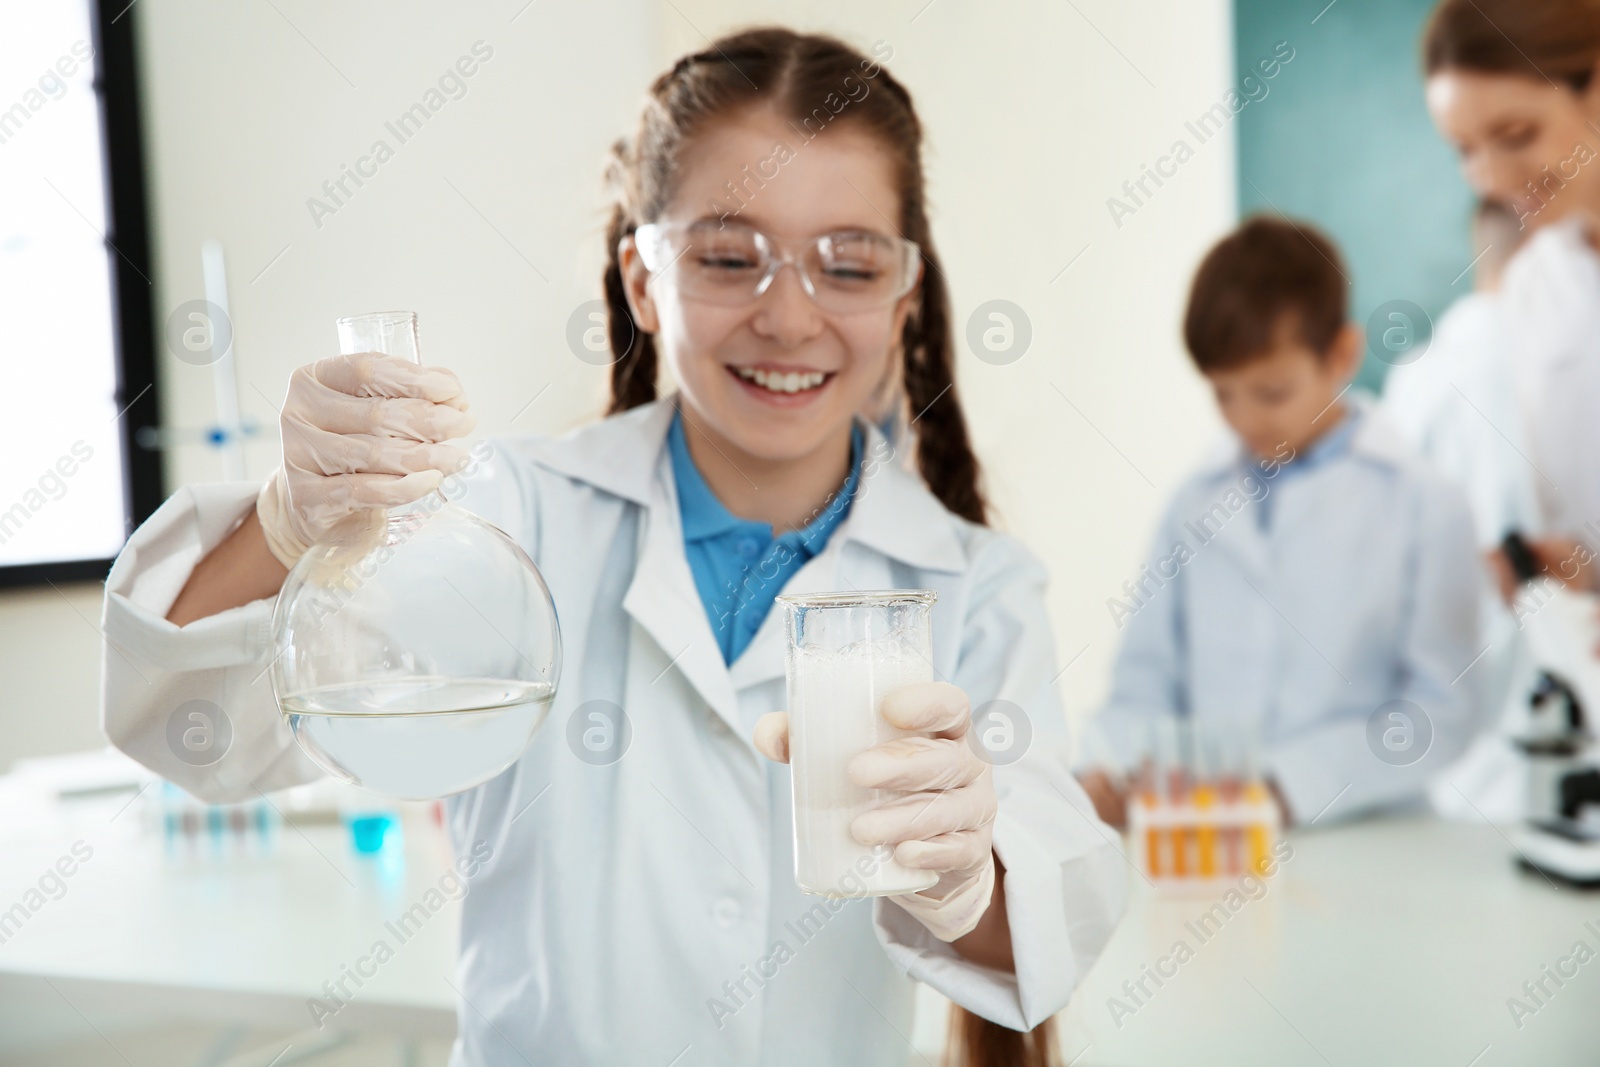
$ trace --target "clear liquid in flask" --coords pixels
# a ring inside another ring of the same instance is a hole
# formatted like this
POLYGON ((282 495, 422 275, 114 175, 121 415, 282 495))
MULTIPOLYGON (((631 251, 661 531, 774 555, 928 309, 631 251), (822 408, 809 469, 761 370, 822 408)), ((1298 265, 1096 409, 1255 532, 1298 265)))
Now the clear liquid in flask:
POLYGON ((492 679, 413 677, 328 686, 286 696, 281 703, 297 742, 324 768, 355 785, 398 798, 429 799, 458 793, 491 779, 518 759, 545 718, 556 691, 547 683, 492 679))
MULTIPOLYGON (((534 562, 514 537, 446 497, 446 483, 473 499, 473 473, 462 469, 421 500, 367 515, 368 528, 340 532, 306 551, 286 578, 273 612, 272 691, 299 747, 326 772, 369 791, 400 799, 428 799, 461 793, 498 775, 517 760, 547 716, 561 672, 561 641, 553 600, 534 562)), ((345 354, 374 353, 421 365, 417 319, 412 312, 387 312, 339 319, 340 352, 345 354)))

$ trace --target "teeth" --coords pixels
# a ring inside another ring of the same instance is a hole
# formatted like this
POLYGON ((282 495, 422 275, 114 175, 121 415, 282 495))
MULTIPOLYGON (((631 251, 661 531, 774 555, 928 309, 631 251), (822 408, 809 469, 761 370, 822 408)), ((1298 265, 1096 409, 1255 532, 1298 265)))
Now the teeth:
POLYGON ((754 383, 773 392, 792 393, 809 390, 820 386, 827 377, 823 372, 790 372, 786 373, 770 372, 762 369, 738 367, 734 370, 743 379, 754 383))

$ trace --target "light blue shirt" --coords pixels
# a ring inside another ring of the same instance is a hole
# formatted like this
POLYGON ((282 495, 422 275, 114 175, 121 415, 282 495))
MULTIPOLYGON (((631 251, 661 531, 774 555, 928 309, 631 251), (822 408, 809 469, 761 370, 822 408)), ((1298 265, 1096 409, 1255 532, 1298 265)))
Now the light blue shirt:
POLYGON ((1297 819, 1330 822, 1420 798, 1431 778, 1465 750, 1477 717, 1477 680, 1479 567, 1472 520, 1463 496, 1414 457, 1377 413, 1368 410, 1271 477, 1241 468, 1236 446, 1219 452, 1179 487, 1159 524, 1145 564, 1106 604, 1121 639, 1108 700, 1095 719, 1095 734, 1107 749, 1102 757, 1123 768, 1135 767, 1156 738, 1185 720, 1201 734, 1252 742, 1259 769, 1277 781, 1297 819), (1380 744, 1395 709, 1412 720, 1410 759, 1380 744), (1245 512, 1272 500, 1272 521, 1264 526, 1245 512))
POLYGON ((730 512, 707 485, 689 453, 680 414, 675 414, 668 433, 687 558, 698 591, 726 664, 731 664, 751 641, 789 578, 824 548, 832 532, 845 517, 858 487, 863 438, 860 426, 852 426, 850 473, 840 490, 834 494, 805 527, 774 537, 770 523, 742 519, 730 512))
MULTIPOLYGON (((1318 468, 1326 463, 1347 453, 1362 415, 1359 407, 1347 406, 1346 413, 1340 422, 1312 443, 1305 453, 1282 465, 1273 477, 1277 480, 1293 479, 1318 468)), ((1256 502, 1256 516, 1259 530, 1267 531, 1271 522, 1273 495, 1269 493, 1256 502)))

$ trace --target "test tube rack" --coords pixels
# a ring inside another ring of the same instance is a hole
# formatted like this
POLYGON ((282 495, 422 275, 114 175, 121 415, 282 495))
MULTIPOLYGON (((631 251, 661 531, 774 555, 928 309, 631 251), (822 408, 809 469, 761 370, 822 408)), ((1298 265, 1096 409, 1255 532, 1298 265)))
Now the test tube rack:
POLYGON ((231 804, 208 804, 192 796, 174 784, 163 781, 150 794, 146 807, 148 825, 163 837, 167 853, 170 857, 224 859, 271 856, 276 850, 282 819, 277 809, 264 797, 231 804))
POLYGON ((1242 785, 1199 782, 1174 796, 1150 790, 1136 791, 1129 801, 1130 850, 1136 867, 1162 892, 1208 891, 1234 882, 1247 873, 1261 874, 1281 831, 1279 808, 1261 782, 1254 781, 1242 785))

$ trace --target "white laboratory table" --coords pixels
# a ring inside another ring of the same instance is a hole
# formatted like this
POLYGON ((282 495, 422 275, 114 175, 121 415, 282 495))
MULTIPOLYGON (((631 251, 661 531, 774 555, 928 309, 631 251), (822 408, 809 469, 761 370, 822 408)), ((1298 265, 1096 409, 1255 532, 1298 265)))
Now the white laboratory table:
POLYGON ((78 841, 93 854, 63 881, 66 890, 8 929, 0 946, 0 1005, 10 990, 31 992, 50 987, 87 1019, 145 1011, 150 1016, 314 1030, 319 1022, 353 1031, 421 1038, 451 1037, 455 1030, 454 966, 460 906, 438 889, 452 862, 441 834, 424 816, 407 820, 403 853, 357 856, 340 826, 282 827, 274 854, 221 860, 180 849, 168 854, 161 836, 142 825, 141 799, 119 813, 128 796, 43 805, 0 804, 0 912, 18 902, 78 841), (352 996, 330 1017, 319 1017, 307 999, 328 1001, 323 984, 343 979, 352 996), (405 928, 388 926, 420 902, 423 908, 405 928), (391 957, 378 964, 374 948, 382 941, 391 957))
POLYGON ((1196 932, 1192 924, 1220 897, 1162 898, 1130 871, 1137 885, 1128 915, 1060 1018, 1064 1058, 1076 1067, 1309 1065, 1442 1065, 1456 1067, 1600 1064, 1600 957, 1561 964, 1580 940, 1600 954, 1600 894, 1558 887, 1515 866, 1509 842, 1491 825, 1404 819, 1305 831, 1290 837, 1295 854, 1266 884, 1266 894, 1196 932), (1559 988, 1546 977, 1550 994, 1536 1012, 1514 1020, 1507 998, 1526 997, 1521 985, 1541 980, 1544 966, 1576 972, 1559 988), (1142 978, 1148 992, 1135 1001, 1122 986, 1142 978), (1160 987, 1145 974, 1159 964, 1169 975, 1160 987), (1180 939, 1193 951, 1181 964, 1172 952, 1180 939))
MULTIPOLYGON (((1243 904, 1203 940, 1191 926, 1218 898, 1158 896, 1135 875, 1130 911, 1058 1022, 1063 1059, 1074 1067, 1433 1064, 1482 1067, 1503 1064, 1591 1064, 1600 1062, 1600 957, 1576 966, 1576 973, 1517 1025, 1506 1004, 1528 980, 1537 982, 1581 941, 1600 953, 1600 896, 1556 887, 1513 866, 1510 847, 1494 826, 1417 819, 1373 822, 1295 834, 1293 856, 1265 884, 1265 893, 1243 904), (1183 963, 1163 962, 1180 939, 1193 951, 1183 963), (1158 988, 1147 974, 1159 964, 1169 974, 1158 988), (1123 985, 1142 979, 1146 990, 1133 999, 1123 985)), ((140 824, 138 804, 116 815, 126 797, 23 807, 0 794, 0 910, 11 907, 80 839, 94 854, 0 946, 0 1006, 13 990, 53 989, 87 1018, 142 1010, 156 1016, 311 1029, 309 1000, 385 942, 393 952, 328 1023, 345 1029, 425 1039, 454 1033, 457 904, 448 902, 402 942, 387 925, 438 887, 450 864, 441 833, 424 820, 408 823, 403 863, 387 865, 353 855, 338 827, 283 828, 275 857, 227 861, 171 857, 140 824)), ((944 1001, 924 990, 911 1063, 937 1062, 944 1001)))

